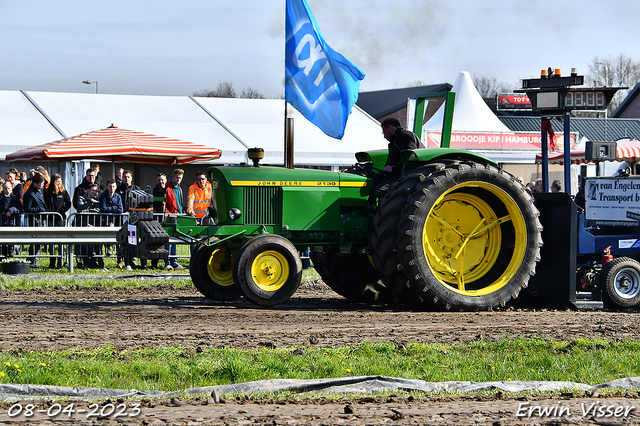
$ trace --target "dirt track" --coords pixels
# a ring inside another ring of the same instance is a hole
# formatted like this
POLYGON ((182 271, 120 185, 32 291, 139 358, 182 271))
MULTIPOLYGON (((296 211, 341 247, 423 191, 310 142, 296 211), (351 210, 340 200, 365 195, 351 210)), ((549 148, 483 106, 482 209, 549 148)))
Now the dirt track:
MULTIPOLYGON (((160 346, 181 345, 188 348, 231 347, 240 348, 304 346, 338 346, 365 342, 393 341, 399 344, 414 342, 465 342, 482 338, 488 341, 505 338, 538 336, 558 340, 571 340, 581 337, 599 337, 607 340, 640 339, 637 313, 599 311, 595 312, 514 310, 475 313, 413 312, 401 309, 375 308, 349 303, 319 282, 305 284, 288 303, 271 309, 259 308, 242 300, 225 303, 207 301, 193 288, 176 289, 171 283, 139 289, 89 289, 77 288, 35 291, 0 292, 0 350, 56 350, 74 347, 92 348, 112 344, 121 349, 152 348, 160 346)), ((312 401, 281 404, 232 401, 224 405, 215 405, 215 414, 200 400, 173 407, 169 401, 151 403, 154 407, 143 409, 144 418, 126 419, 131 424, 151 424, 163 415, 167 421, 179 424, 190 416, 194 424, 234 424, 241 421, 274 424, 376 424, 389 422, 393 424, 424 424, 436 421, 440 424, 467 424, 472 423, 531 424, 530 420, 516 419, 519 401, 513 398, 492 397, 479 402, 472 398, 408 400, 402 397, 388 402, 376 398, 365 404, 352 401, 324 404, 312 401), (356 407, 355 413, 344 413, 345 405, 356 407)), ((637 405, 640 414, 640 400, 629 399, 618 403, 637 405)), ((7 406, 0 411, 0 424, 6 421, 7 406)), ((580 401, 574 400, 576 408, 570 412, 579 412, 580 401)), ((637 416, 625 420, 638 420, 637 416)), ((558 403, 550 400, 544 404, 558 403)))

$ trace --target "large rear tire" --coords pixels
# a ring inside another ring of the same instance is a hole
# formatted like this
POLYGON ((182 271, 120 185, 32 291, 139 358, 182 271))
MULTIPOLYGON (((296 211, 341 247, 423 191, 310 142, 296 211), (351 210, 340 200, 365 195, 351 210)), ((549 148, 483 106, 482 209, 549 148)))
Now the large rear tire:
MULTIPOLYGON (((190 275, 195 287, 207 298, 218 301, 227 301, 237 299, 242 295, 233 278, 233 273, 231 268, 239 243, 235 242, 224 242, 226 243, 211 245, 197 244, 191 256, 190 263, 190 275)), ((220 240, 215 237, 211 237, 208 241, 209 244, 214 244, 220 240)))
POLYGON ((281 236, 273 234, 262 234, 251 238, 239 249, 235 257, 233 267, 233 276, 245 298, 258 305, 265 306, 273 306, 287 301, 300 285, 302 274, 302 264, 296 248, 290 241, 281 236))
POLYGON ((541 227, 532 197, 512 175, 489 164, 485 165, 473 162, 457 162, 430 174, 407 201, 399 227, 399 241, 400 256, 411 286, 420 299, 437 307, 453 310, 483 310, 505 305, 509 301, 516 298, 534 273, 541 246, 541 227))
POLYGON ((602 290, 604 302, 607 307, 618 309, 628 309, 637 307, 640 303, 640 263, 633 259, 626 257, 619 257, 608 262, 603 266, 599 275, 599 286, 602 290))

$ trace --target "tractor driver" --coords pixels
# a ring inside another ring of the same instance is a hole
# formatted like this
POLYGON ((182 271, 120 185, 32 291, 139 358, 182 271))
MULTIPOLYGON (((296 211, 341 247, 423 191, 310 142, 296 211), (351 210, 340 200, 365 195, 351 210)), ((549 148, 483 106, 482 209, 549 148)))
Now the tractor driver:
POLYGON ((423 148, 424 146, 417 135, 410 131, 403 129, 397 119, 392 117, 387 117, 381 124, 382 131, 385 139, 389 140, 388 149, 389 153, 382 173, 376 173, 373 177, 373 188, 370 194, 367 207, 374 208, 376 200, 380 194, 381 190, 386 188, 390 182, 397 179, 401 176, 404 164, 401 156, 401 152, 408 149, 412 149, 423 148))

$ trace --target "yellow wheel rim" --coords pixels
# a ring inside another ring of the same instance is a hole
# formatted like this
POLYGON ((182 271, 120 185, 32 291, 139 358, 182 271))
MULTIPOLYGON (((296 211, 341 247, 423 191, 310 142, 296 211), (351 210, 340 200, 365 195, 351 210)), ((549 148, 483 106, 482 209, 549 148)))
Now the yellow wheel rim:
MULTIPOLYGON (((217 284, 221 286, 230 286, 234 285, 233 275, 231 266, 227 270, 223 268, 223 264, 225 257, 225 252, 228 248, 221 247, 214 250, 208 260, 207 265, 207 272, 210 278, 217 284)), ((232 265, 237 250, 231 250, 231 263, 232 265)))
POLYGON ((493 185, 481 182, 457 184, 437 199, 430 211, 423 229, 422 240, 423 248, 427 262, 434 276, 446 287, 460 294, 468 296, 481 296, 497 291, 509 282, 521 265, 526 251, 527 239, 526 225, 521 212, 515 201, 504 191, 493 185), (501 255, 501 251, 508 250, 510 258, 504 270, 498 277, 480 285, 474 283, 489 273, 501 255), (505 212, 498 217, 496 211, 483 199, 478 195, 482 193, 478 188, 496 196, 503 206, 505 212), (503 247, 503 233, 500 224, 506 224, 512 227, 515 238, 513 247, 503 247), (465 188, 473 188, 473 192, 465 192, 465 188))
POLYGON ((261 253, 256 257, 251 266, 251 274, 254 282, 260 289, 271 292, 279 290, 287 281, 290 273, 290 269, 287 259, 281 252, 270 250, 261 253))

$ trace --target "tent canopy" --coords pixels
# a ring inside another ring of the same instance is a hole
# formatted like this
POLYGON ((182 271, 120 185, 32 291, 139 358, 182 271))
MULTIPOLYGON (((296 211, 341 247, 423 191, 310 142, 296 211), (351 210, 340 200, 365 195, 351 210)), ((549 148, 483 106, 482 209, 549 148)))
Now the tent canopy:
POLYGON ((59 160, 95 159, 152 164, 179 165, 201 160, 214 160, 219 158, 221 153, 219 149, 211 148, 190 142, 122 129, 112 125, 107 128, 29 148, 7 155, 5 161, 36 161, 59 160))
MULTIPOLYGON (((456 94, 455 101, 454 115, 452 126, 452 132, 483 132, 498 133, 502 132, 507 133, 513 133, 510 129, 503 124, 491 110, 476 89, 468 72, 462 71, 458 76, 451 90, 456 94)), ((423 125, 423 131, 440 131, 442 127, 445 105, 443 104, 429 120, 423 125)))
MULTIPOLYGON (((636 162, 640 161, 640 141, 635 140, 617 143, 616 154, 616 160, 619 161, 636 162)), ((585 151, 574 151, 570 153, 571 164, 583 164, 594 163, 594 160, 587 160, 585 157, 585 151)), ((549 153, 548 158, 549 164, 555 164, 564 165, 564 152, 559 151, 549 153)), ((536 162, 541 162, 541 154, 536 154, 536 162)))

